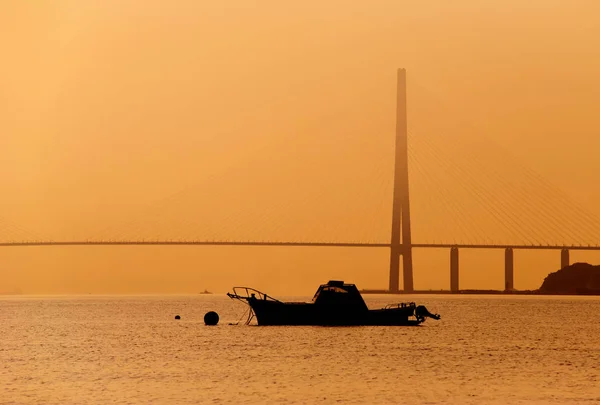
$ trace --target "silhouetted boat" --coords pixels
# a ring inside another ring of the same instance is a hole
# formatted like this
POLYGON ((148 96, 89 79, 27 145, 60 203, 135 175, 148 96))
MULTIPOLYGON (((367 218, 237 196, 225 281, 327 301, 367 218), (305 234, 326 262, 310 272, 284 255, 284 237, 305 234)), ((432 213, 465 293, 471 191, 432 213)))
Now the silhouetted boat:
POLYGON ((199 293, 200 294, 211 294, 213 293, 205 289, 204 291, 199 293))
POLYGON ((247 323, 256 315, 258 325, 327 325, 336 326, 365 325, 398 326, 419 325, 428 317, 439 319, 439 315, 430 313, 424 306, 416 306, 415 302, 392 304, 380 309, 369 309, 363 299, 355 284, 347 284, 342 281, 330 281, 319 287, 311 302, 283 302, 257 290, 246 287, 233 287, 233 293, 226 293, 231 298, 247 302, 250 308, 250 314, 247 323))

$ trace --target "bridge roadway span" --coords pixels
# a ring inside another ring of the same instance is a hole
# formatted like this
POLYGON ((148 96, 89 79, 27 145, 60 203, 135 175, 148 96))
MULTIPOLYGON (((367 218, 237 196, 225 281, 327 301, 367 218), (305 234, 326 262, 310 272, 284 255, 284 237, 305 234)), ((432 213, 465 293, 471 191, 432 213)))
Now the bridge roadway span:
MULTIPOLYGON (((0 242, 0 247, 33 246, 278 246, 301 247, 312 247, 383 248, 392 248, 392 243, 326 242, 286 242, 264 241, 219 241, 149 240, 125 241, 36 241, 0 242)), ((450 292, 459 292, 459 249, 505 249, 505 291, 514 291, 514 259, 513 250, 561 250, 560 259, 562 269, 570 264, 569 254, 570 250, 577 250, 600 251, 600 245, 572 245, 568 246, 548 245, 518 245, 496 244, 456 244, 438 243, 420 244, 411 244, 409 248, 429 248, 450 249, 450 292)), ((390 292, 399 292, 391 289, 390 292)))
MULTIPOLYGON (((288 242, 266 241, 196 241, 174 240, 127 240, 119 241, 102 240, 98 241, 38 241, 0 242, 0 247, 21 246, 119 246, 123 245, 128 246, 178 246, 182 245, 215 246, 286 246, 309 247, 371 247, 388 248, 393 246, 389 243, 334 242, 288 242)), ((534 250, 542 249, 545 250, 596 250, 600 251, 600 245, 521 245, 499 244, 471 244, 425 243, 412 243, 411 248, 434 248, 499 249, 534 250)))

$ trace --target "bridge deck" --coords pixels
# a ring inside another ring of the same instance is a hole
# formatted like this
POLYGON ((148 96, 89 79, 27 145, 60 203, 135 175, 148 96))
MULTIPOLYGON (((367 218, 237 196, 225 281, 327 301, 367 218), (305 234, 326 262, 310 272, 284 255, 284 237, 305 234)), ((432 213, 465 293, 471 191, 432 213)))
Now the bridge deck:
MULTIPOLYGON (((140 241, 30 241, 8 242, 0 242, 0 247, 21 246, 130 246, 251 246, 275 246, 318 247, 364 247, 390 248, 392 245, 388 243, 328 242, 286 242, 264 241, 149 241, 140 241)), ((526 250, 560 250, 564 249, 573 250, 600 250, 600 246, 588 245, 519 245, 497 244, 449 244, 445 243, 433 244, 417 244, 412 244, 412 248, 448 248, 483 249, 506 249, 508 248, 526 250)))

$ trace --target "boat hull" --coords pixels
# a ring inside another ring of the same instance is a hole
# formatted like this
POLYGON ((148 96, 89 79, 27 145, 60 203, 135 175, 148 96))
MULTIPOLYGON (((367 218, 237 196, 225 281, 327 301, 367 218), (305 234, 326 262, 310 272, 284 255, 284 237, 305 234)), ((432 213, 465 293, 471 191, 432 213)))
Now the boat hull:
POLYGON ((274 301, 250 300, 248 302, 256 317, 258 325, 305 325, 328 326, 418 326, 422 321, 412 317, 415 308, 397 308, 357 311, 342 307, 323 308, 311 303, 290 303, 274 301))

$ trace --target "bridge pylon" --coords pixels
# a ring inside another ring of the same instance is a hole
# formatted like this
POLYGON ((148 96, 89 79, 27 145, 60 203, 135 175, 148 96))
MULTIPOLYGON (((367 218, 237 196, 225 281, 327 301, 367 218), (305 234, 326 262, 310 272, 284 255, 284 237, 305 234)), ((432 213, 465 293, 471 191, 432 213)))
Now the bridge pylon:
POLYGON ((410 215, 409 192, 408 157, 407 112, 406 79, 406 69, 398 69, 397 76, 397 95, 396 128, 395 162, 392 220, 390 262, 389 291, 393 293, 399 292, 400 255, 403 260, 403 291, 409 293, 414 291, 413 277, 411 230, 410 215))

